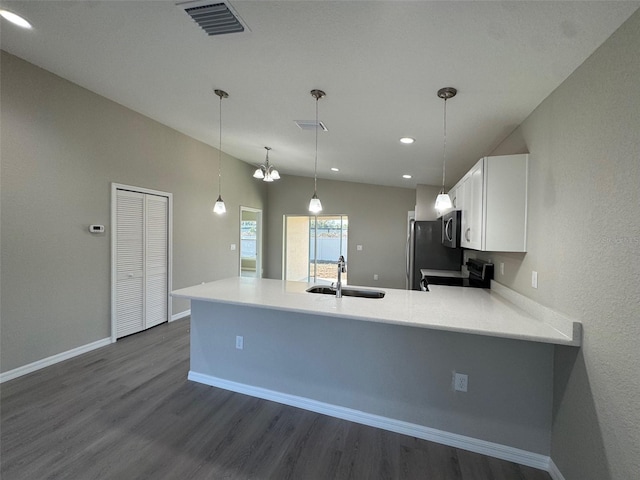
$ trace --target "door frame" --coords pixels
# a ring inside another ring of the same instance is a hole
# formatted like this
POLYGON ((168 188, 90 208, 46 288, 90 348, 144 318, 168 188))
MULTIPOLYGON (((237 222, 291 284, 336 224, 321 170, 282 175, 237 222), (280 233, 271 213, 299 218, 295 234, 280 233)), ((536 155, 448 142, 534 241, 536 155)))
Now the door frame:
POLYGON ((241 205, 240 208, 239 237, 240 250, 238 256, 238 275, 242 276, 242 237, 241 235, 243 212, 251 212, 256 214, 257 231, 256 238, 256 278, 262 278, 263 268, 263 253, 262 249, 263 227, 263 211, 260 209, 241 205))
POLYGON ((170 294, 172 290, 172 262, 173 240, 172 234, 173 230, 173 197, 172 193, 155 190, 134 186, 116 183, 111 183, 111 206, 110 219, 111 223, 110 258, 110 266, 111 310, 110 314, 111 320, 111 343, 116 342, 116 292, 117 270, 117 190, 125 190, 140 193, 166 197, 168 199, 167 238, 168 243, 167 274, 167 321, 172 321, 172 298, 170 294))

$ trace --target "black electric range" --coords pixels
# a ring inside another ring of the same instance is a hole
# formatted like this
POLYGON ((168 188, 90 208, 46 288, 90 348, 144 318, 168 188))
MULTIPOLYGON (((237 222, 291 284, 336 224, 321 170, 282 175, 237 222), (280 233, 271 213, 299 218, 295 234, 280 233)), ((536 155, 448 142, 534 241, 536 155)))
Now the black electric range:
POLYGON ((428 285, 440 285, 470 287, 481 288, 490 288, 490 283, 493 278, 494 268, 494 264, 478 259, 469 259, 466 263, 468 272, 468 276, 459 271, 431 270, 421 270, 422 274, 421 289, 429 292, 428 285))

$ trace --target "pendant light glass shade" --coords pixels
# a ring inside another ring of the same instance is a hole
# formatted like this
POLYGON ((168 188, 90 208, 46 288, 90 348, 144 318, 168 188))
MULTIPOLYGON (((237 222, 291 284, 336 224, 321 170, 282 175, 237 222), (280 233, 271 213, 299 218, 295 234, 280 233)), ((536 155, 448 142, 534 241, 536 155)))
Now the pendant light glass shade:
POLYGON ((223 200, 221 196, 221 155, 222 133, 222 98, 227 98, 228 96, 227 92, 223 91, 224 90, 215 89, 214 92, 220 98, 219 115, 219 149, 218 174, 219 194, 216 202, 212 211, 217 214, 222 214, 226 213, 226 207, 223 200))
POLYGON ((436 210, 440 210, 441 211, 447 209, 452 208, 452 203, 450 198, 448 194, 447 194, 443 192, 438 195, 436 199, 435 206, 436 210))
POLYGON ((226 207, 224 202, 221 197, 220 194, 215 204, 213 209, 214 213, 218 214, 222 214, 226 213, 226 207))
POLYGON ((309 205, 308 210, 313 213, 318 213, 322 211, 322 205, 320 200, 317 195, 318 194, 314 192, 314 194, 311 199, 309 205))
POLYGON ((452 208, 452 203, 450 197, 445 191, 446 152, 446 127, 447 123, 446 118, 446 103, 448 99, 452 98, 457 94, 457 90, 452 87, 447 87, 440 89, 437 93, 438 97, 444 99, 444 109, 443 132, 443 163, 442 186, 441 192, 439 194, 436 199, 435 205, 435 209, 441 211, 452 208))
POLYGON ((314 193, 310 201, 308 210, 312 213, 316 214, 322 211, 322 205, 317 195, 317 169, 318 147, 318 100, 326 95, 325 92, 317 89, 315 89, 310 92, 312 96, 316 99, 316 107, 315 130, 315 151, 314 174, 314 193))
POLYGON ((314 193, 314 194, 310 201, 308 210, 313 213, 318 213, 322 211, 322 206, 319 198, 318 198, 316 193, 314 193))

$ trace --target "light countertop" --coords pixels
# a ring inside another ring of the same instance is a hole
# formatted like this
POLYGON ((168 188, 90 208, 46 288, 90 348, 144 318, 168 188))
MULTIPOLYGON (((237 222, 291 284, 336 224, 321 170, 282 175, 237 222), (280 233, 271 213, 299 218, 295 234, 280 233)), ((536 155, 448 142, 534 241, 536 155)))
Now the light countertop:
POLYGON ((547 343, 580 346, 580 322, 573 322, 566 328, 555 328, 552 324, 534 316, 491 290, 433 285, 430 292, 382 288, 386 293, 385 298, 379 299, 313 294, 305 291, 311 284, 300 282, 290 282, 278 280, 234 277, 172 291, 172 296, 179 298, 224 303, 350 319, 497 337, 547 343))

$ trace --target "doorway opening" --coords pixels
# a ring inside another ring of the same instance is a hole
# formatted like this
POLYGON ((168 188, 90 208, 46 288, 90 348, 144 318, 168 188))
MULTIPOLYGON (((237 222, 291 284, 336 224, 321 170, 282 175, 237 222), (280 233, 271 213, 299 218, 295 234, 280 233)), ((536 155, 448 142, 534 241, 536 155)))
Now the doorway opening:
POLYGON ((258 209, 242 206, 240 208, 240 256, 239 275, 242 277, 249 277, 262 278, 262 211, 258 209))
MULTIPOLYGON (((284 262, 283 271, 285 280, 328 284, 337 281, 337 266, 338 258, 342 255, 348 265, 348 215, 323 215, 313 216, 285 215, 284 228, 284 262)), ((342 282, 347 283, 348 268, 346 273, 342 275, 342 282)))

